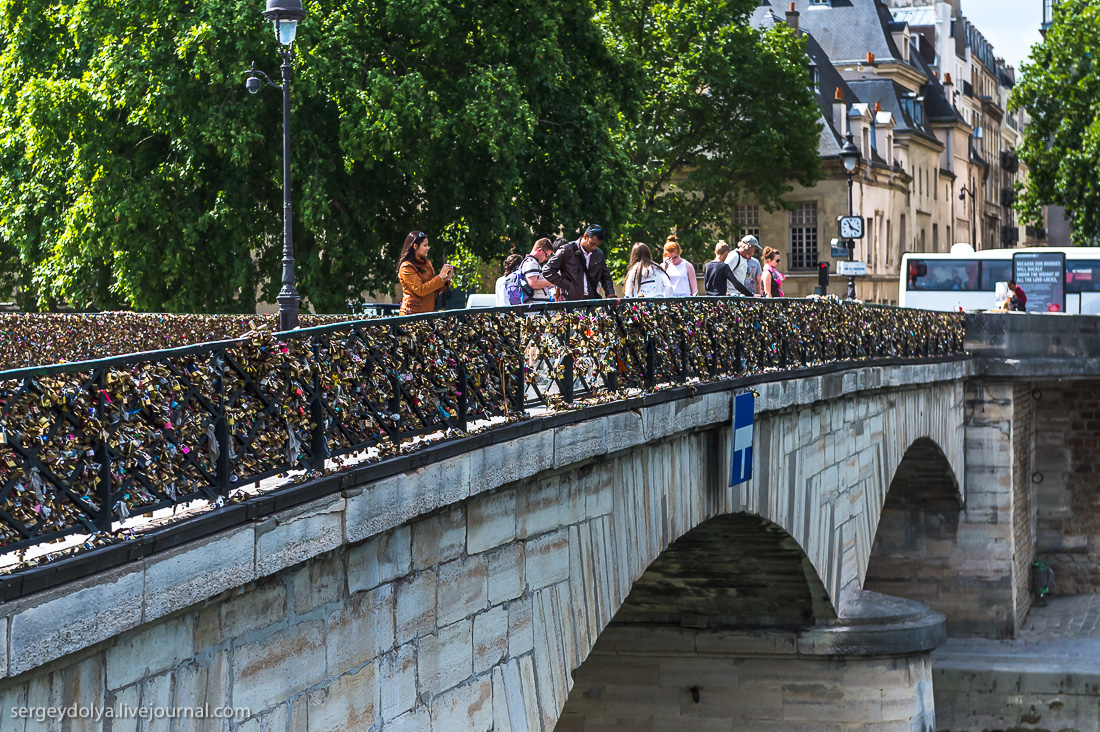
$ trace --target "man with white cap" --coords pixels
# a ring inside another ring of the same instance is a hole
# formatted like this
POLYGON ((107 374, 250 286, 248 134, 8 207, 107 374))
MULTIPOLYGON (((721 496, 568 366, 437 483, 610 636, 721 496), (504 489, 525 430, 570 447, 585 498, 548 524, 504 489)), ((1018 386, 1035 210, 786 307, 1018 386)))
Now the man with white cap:
POLYGON ((745 235, 739 242, 736 250, 732 252, 726 257, 725 262, 730 268, 735 278, 744 283, 745 287, 757 295, 761 295, 762 265, 755 259, 754 254, 762 249, 755 235, 745 235))

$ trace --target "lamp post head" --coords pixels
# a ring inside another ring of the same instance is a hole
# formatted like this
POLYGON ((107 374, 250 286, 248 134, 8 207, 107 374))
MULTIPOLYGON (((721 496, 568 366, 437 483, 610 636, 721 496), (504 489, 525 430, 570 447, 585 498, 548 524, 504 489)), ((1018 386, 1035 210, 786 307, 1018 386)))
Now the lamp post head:
POLYGON ((845 142, 841 150, 840 155, 845 171, 849 174, 853 173, 858 166, 861 156, 859 149, 854 145, 852 133, 848 131, 845 142))
POLYGON ((263 17, 274 24, 277 40, 282 46, 290 46, 295 38, 298 23, 307 16, 301 0, 267 0, 266 9, 263 13, 263 17))

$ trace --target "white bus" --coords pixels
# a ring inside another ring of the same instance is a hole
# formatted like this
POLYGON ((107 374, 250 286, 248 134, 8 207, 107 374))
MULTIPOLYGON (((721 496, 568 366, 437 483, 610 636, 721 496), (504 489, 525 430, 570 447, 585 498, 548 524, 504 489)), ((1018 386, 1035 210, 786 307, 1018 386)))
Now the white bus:
POLYGON ((1061 248, 1040 247, 945 253, 907 253, 902 257, 899 290, 899 304, 904 307, 943 311, 963 310, 968 311, 987 310, 996 307, 995 294, 997 283, 1012 280, 1012 254, 1022 252, 1063 252, 1066 258, 1066 312, 1070 314, 1100 314, 1100 248, 1082 247, 1061 248))

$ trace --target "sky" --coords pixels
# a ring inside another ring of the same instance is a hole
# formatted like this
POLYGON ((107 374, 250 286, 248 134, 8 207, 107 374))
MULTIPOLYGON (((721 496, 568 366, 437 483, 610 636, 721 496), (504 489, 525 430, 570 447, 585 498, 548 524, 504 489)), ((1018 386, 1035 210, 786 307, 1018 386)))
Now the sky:
POLYGON ((1042 39, 1039 30, 1042 19, 1042 0, 962 0, 962 11, 993 46, 996 55, 1003 58, 1018 70, 1029 54, 1031 46, 1042 39))

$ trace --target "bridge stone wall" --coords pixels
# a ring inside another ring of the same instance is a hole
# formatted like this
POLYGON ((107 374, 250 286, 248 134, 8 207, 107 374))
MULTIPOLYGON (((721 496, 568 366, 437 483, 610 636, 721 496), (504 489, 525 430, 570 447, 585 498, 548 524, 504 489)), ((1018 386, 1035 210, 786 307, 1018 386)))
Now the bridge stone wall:
MULTIPOLYGON (((642 572, 672 541, 713 515, 742 511, 762 514, 798 539, 835 603, 840 590, 859 587, 885 487, 907 440, 929 435, 957 455, 961 441, 949 414, 969 365, 960 363, 865 369, 760 385, 758 478, 734 490, 726 489, 731 394, 720 392, 613 414, 534 434, 316 502, 84 582, 5 605, 7 682, 0 682, 0 708, 38 704, 227 705, 251 710, 245 732, 278 729, 318 730, 359 729, 381 722, 384 729, 553 729, 577 669, 642 572), (847 439, 826 437, 847 427, 847 439)), ((206 721, 193 729, 222 729, 206 721)))
POLYGON ((1049 562, 1054 573, 1056 594, 1078 594, 1100 592, 1100 380, 1087 379, 1066 382, 1035 381, 1028 395, 1035 412, 1035 472, 1024 477, 1036 495, 1037 513, 1037 535, 1036 556, 1049 562))

